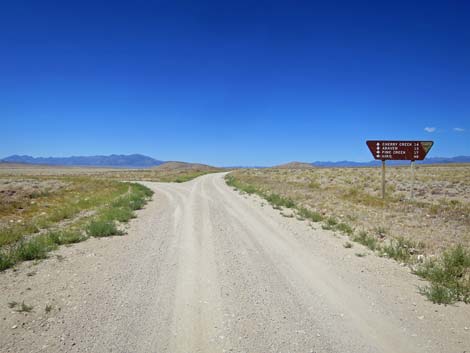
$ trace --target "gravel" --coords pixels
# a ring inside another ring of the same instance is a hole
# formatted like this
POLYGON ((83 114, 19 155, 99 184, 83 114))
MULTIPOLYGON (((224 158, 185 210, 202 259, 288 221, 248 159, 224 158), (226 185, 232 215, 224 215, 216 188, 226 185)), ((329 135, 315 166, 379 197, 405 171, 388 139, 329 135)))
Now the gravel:
POLYGON ((186 183, 144 183, 155 191, 154 199, 129 223, 127 236, 95 239, 59 249, 48 259, 37 264, 23 263, 17 269, 0 273, 0 352, 311 352, 459 352, 470 351, 470 305, 440 306, 428 302, 416 289, 423 283, 406 268, 391 260, 377 257, 357 243, 352 250, 343 247, 346 238, 322 229, 319 225, 283 216, 254 196, 241 195, 224 184, 223 173, 206 175, 186 183), (32 313, 17 313, 7 306, 13 301, 33 306, 32 313), (355 252, 368 253, 366 257, 353 256, 355 252))

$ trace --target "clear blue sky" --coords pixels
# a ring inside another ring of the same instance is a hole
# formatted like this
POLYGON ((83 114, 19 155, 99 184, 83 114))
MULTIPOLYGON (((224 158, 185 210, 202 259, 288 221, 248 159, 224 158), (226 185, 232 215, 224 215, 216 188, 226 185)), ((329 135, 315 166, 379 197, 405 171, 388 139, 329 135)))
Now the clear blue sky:
POLYGON ((295 160, 370 160, 371 156, 365 145, 365 139, 433 139, 435 144, 429 156, 470 155, 470 2, 466 1, 238 1, 39 1, 5 0, 0 5, 0 112, 1 126, 0 157, 15 154, 54 156, 142 153, 159 159, 203 162, 218 165, 269 165, 295 160))

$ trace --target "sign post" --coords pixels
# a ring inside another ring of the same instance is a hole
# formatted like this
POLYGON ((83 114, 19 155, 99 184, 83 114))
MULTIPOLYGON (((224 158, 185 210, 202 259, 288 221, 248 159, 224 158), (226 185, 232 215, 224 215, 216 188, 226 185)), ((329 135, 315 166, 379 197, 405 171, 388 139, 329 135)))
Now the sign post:
POLYGON ((385 199, 385 160, 382 160, 382 199, 385 199))
POLYGON ((374 157, 374 159, 382 161, 382 198, 385 198, 385 160, 407 160, 411 161, 411 200, 414 196, 414 178, 415 180, 414 165, 416 160, 424 160, 427 154, 433 145, 434 141, 398 141, 376 140, 369 140, 365 142, 374 157))

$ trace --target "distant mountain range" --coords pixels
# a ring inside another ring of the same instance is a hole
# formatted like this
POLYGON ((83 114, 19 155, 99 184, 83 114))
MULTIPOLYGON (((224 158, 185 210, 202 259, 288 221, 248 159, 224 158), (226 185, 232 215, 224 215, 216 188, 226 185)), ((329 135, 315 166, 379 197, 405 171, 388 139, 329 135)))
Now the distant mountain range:
MULTIPOLYGON (((7 163, 19 163, 41 165, 64 166, 80 166, 103 167, 132 168, 146 168, 158 166, 167 162, 159 160, 140 154, 124 155, 113 155, 106 156, 83 156, 61 157, 34 157, 26 155, 14 155, 1 159, 0 162, 7 163)), ((381 162, 376 160, 367 162, 341 161, 336 162, 324 161, 317 161, 309 164, 316 167, 355 167, 378 166, 381 162)), ((435 164, 458 163, 470 163, 470 156, 456 156, 458 157, 444 158, 439 157, 429 158, 423 161, 416 161, 420 164, 435 164)), ((386 161, 390 165, 408 165, 410 161, 386 161)), ((305 167, 308 163, 293 162, 286 165, 286 167, 292 164, 292 168, 298 165, 305 167)))
POLYGON ((1 159, 0 162, 34 164, 60 166, 84 166, 107 167, 134 168, 142 168, 158 166, 164 163, 164 162, 147 156, 138 154, 126 155, 113 155, 115 154, 107 156, 98 155, 96 156, 83 156, 61 157, 33 157, 26 155, 14 155, 1 159))
MULTIPOLYGON (((355 167, 376 166, 381 164, 381 161, 373 160, 374 161, 365 162, 343 161, 334 162, 326 161, 318 161, 311 163, 313 166, 320 167, 355 167)), ((422 161, 416 161, 417 164, 436 164, 459 163, 470 163, 470 156, 458 156, 456 157, 451 157, 447 158, 443 157, 438 157, 428 158, 422 161)), ((387 164, 392 165, 408 165, 411 161, 387 161, 387 164)))

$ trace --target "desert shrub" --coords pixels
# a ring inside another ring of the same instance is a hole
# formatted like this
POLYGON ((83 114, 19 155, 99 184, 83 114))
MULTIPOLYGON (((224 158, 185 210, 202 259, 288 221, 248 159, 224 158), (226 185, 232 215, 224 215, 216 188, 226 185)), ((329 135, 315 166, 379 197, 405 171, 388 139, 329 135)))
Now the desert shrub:
POLYGON ((310 210, 306 208, 302 207, 300 207, 299 209, 298 207, 298 212, 299 216, 304 217, 302 218, 308 219, 314 222, 318 222, 322 220, 323 217, 318 213, 310 210))
POLYGON ((410 262, 411 258, 412 258, 410 250, 411 249, 415 248, 415 244, 412 242, 402 237, 399 237, 395 239, 391 239, 389 243, 384 245, 381 249, 383 253, 392 258, 398 261, 406 263, 410 262))
POLYGON ((81 232, 77 231, 68 230, 64 230, 62 231, 52 231, 48 233, 48 237, 50 238, 52 242, 58 245, 60 245, 76 243, 86 240, 86 236, 82 235, 81 232))
POLYGON ((5 253, 0 253, 0 271, 2 271, 11 267, 14 265, 14 261, 9 254, 5 253))
POLYGON ((420 289, 427 297, 432 301, 436 303, 449 304, 459 300, 470 303, 470 250, 465 248, 461 244, 446 251, 438 258, 429 260, 416 268, 415 273, 431 282, 430 285, 420 289))
POLYGON ((260 194, 260 196, 262 196, 260 192, 255 186, 238 181, 236 178, 231 175, 227 175, 225 178, 226 184, 246 193, 251 194, 260 194))
POLYGON ((335 230, 336 226, 337 226, 338 222, 334 217, 329 217, 324 223, 322 226, 322 229, 329 230, 335 230))
POLYGON ((53 223, 72 218, 73 216, 79 212, 79 208, 72 206, 68 205, 66 206, 62 206, 54 211, 49 218, 49 221, 53 222, 53 223))
POLYGON ((266 200, 272 205, 280 207, 292 208, 296 205, 292 199, 283 197, 283 196, 273 193, 266 196, 266 200))
POLYGON ((145 197, 144 197, 141 195, 132 195, 129 199, 129 208, 132 210, 139 210, 143 208, 143 207, 146 203, 145 197))
POLYGON ((150 198, 154 193, 151 189, 141 184, 136 183, 132 183, 131 186, 135 192, 139 193, 146 197, 146 198, 150 198))
POLYGON ((378 241, 376 237, 370 235, 366 232, 365 231, 361 231, 358 235, 354 236, 352 240, 361 244, 367 247, 373 251, 377 249, 378 245, 378 241))
POLYGON ((347 235, 352 235, 354 232, 353 228, 349 225, 345 223, 341 222, 343 223, 339 223, 336 227, 336 231, 337 230, 347 235))
POLYGON ((21 242, 18 246, 13 253, 15 257, 19 260, 24 261, 30 260, 43 259, 47 257, 47 253, 51 250, 56 249, 56 244, 50 239, 46 236, 38 236, 30 240, 21 242))
POLYGON ((124 233, 117 229, 116 225, 113 221, 99 220, 93 220, 87 225, 86 230, 86 231, 89 236, 98 237, 105 237, 115 235, 121 235, 124 233))
POLYGON ((130 207, 126 206, 127 207, 113 207, 106 210, 102 213, 101 217, 103 220, 112 221, 127 222, 131 219, 136 217, 135 213, 133 211, 130 207))

